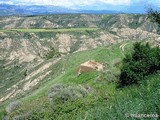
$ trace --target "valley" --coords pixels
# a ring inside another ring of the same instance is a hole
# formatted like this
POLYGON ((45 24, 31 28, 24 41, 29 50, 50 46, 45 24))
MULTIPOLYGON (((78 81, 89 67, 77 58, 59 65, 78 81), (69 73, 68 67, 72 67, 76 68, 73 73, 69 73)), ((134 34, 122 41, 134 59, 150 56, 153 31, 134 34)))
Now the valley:
MULTIPOLYGON (((125 119, 124 113, 132 113, 138 111, 140 107, 143 108, 146 104, 148 108, 153 105, 158 103, 158 97, 159 92, 158 85, 160 84, 158 80, 159 74, 154 75, 148 78, 147 85, 145 80, 141 86, 141 88, 134 86, 130 88, 118 89, 116 85, 119 78, 120 70, 122 64, 122 60, 126 54, 132 53, 133 45, 136 41, 140 41, 144 43, 148 42, 153 46, 159 46, 160 40, 159 30, 157 25, 149 22, 146 15, 128 14, 118 14, 112 15, 100 14, 96 15, 92 14, 71 14, 67 15, 52 15, 30 16, 12 16, 0 17, 0 117, 7 119, 56 119, 98 119, 115 119, 118 117, 121 119, 125 119), (105 64, 105 70, 102 72, 96 72, 84 73, 78 77, 76 75, 76 70, 81 63, 88 61, 89 60, 93 60, 105 64), (148 100, 140 96, 148 93, 148 100), (129 103, 124 103, 128 100, 131 104, 128 106, 129 103), (153 101, 148 105, 147 104, 149 101, 153 101), (118 109, 119 113, 115 113, 118 109), (133 111, 129 108, 134 108, 133 111)), ((146 109, 146 112, 152 112, 154 108, 150 109, 146 109)), ((144 108, 139 111, 145 112, 144 108)), ((154 112, 158 112, 159 108, 154 112)))

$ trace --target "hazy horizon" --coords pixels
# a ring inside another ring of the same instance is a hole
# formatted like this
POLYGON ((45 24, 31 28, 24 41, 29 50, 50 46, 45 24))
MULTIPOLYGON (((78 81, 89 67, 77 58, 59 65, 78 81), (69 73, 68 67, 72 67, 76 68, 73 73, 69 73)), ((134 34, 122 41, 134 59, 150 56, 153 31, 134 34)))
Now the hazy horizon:
POLYGON ((136 11, 142 13, 144 13, 148 7, 154 7, 159 8, 160 4, 160 0, 149 1, 147 0, 113 0, 82 0, 84 1, 78 0, 74 1, 64 0, 57 0, 59 1, 53 0, 23 0, 23 2, 20 0, 1 0, 0 3, 1 4, 19 5, 50 5, 63 7, 71 9, 90 10, 106 10, 123 11, 129 9, 130 11, 128 12, 136 11))

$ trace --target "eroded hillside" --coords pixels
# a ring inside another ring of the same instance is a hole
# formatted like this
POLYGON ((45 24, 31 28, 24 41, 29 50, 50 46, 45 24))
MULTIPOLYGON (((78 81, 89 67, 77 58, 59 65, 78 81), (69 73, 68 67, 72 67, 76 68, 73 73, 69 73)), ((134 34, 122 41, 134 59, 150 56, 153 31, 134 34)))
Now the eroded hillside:
MULTIPOLYGON (((23 94, 23 92, 32 89, 52 71, 50 68, 60 59, 65 55, 76 52, 90 49, 95 48, 102 46, 108 47, 109 45, 119 43, 123 41, 130 40, 150 40, 155 43, 159 42, 159 35, 156 33, 158 28, 157 28, 156 24, 150 23, 147 19, 145 15, 129 15, 122 14, 118 15, 61 15, 39 16, 17 17, 1 17, 0 20, 0 77, 0 102, 4 101, 13 97, 14 97, 20 93, 23 94), (50 32, 42 31, 38 32, 43 28, 47 30, 54 29, 54 31, 48 31, 50 32), (76 28, 82 28, 82 30, 76 30, 76 28), (92 29, 86 29, 88 28, 94 28, 92 29)), ((58 72, 65 72, 62 68, 62 70, 58 72)))

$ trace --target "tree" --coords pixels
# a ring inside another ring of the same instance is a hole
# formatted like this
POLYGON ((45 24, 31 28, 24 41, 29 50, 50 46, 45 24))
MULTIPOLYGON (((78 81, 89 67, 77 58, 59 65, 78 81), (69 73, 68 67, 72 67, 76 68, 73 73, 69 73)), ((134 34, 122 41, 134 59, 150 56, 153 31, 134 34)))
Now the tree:
POLYGON ((158 71, 159 69, 160 71, 160 51, 159 47, 152 48, 148 43, 146 44, 141 44, 140 42, 136 42, 134 45, 134 52, 130 54, 132 55, 127 55, 123 60, 123 67, 121 68, 120 81, 120 86, 125 86, 135 84, 137 84, 145 78, 143 77, 145 77, 158 71))
POLYGON ((149 8, 147 12, 148 14, 147 13, 147 18, 152 22, 158 24, 158 28, 157 33, 160 34, 160 12, 156 10, 154 10, 151 8, 149 8))
POLYGON ((156 10, 154 10, 151 8, 149 8, 148 11, 148 19, 152 20, 151 21, 151 22, 156 23, 160 25, 160 12, 156 10))

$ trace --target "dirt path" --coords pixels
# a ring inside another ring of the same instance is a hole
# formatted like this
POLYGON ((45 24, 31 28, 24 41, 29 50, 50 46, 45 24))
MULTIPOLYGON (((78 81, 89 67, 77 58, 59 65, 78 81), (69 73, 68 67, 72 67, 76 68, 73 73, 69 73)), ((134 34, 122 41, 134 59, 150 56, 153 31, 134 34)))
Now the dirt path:
POLYGON ((121 47, 119 47, 121 51, 121 52, 125 58, 125 56, 124 51, 125 53, 124 47, 129 43, 125 43, 121 45, 119 46, 121 47))

